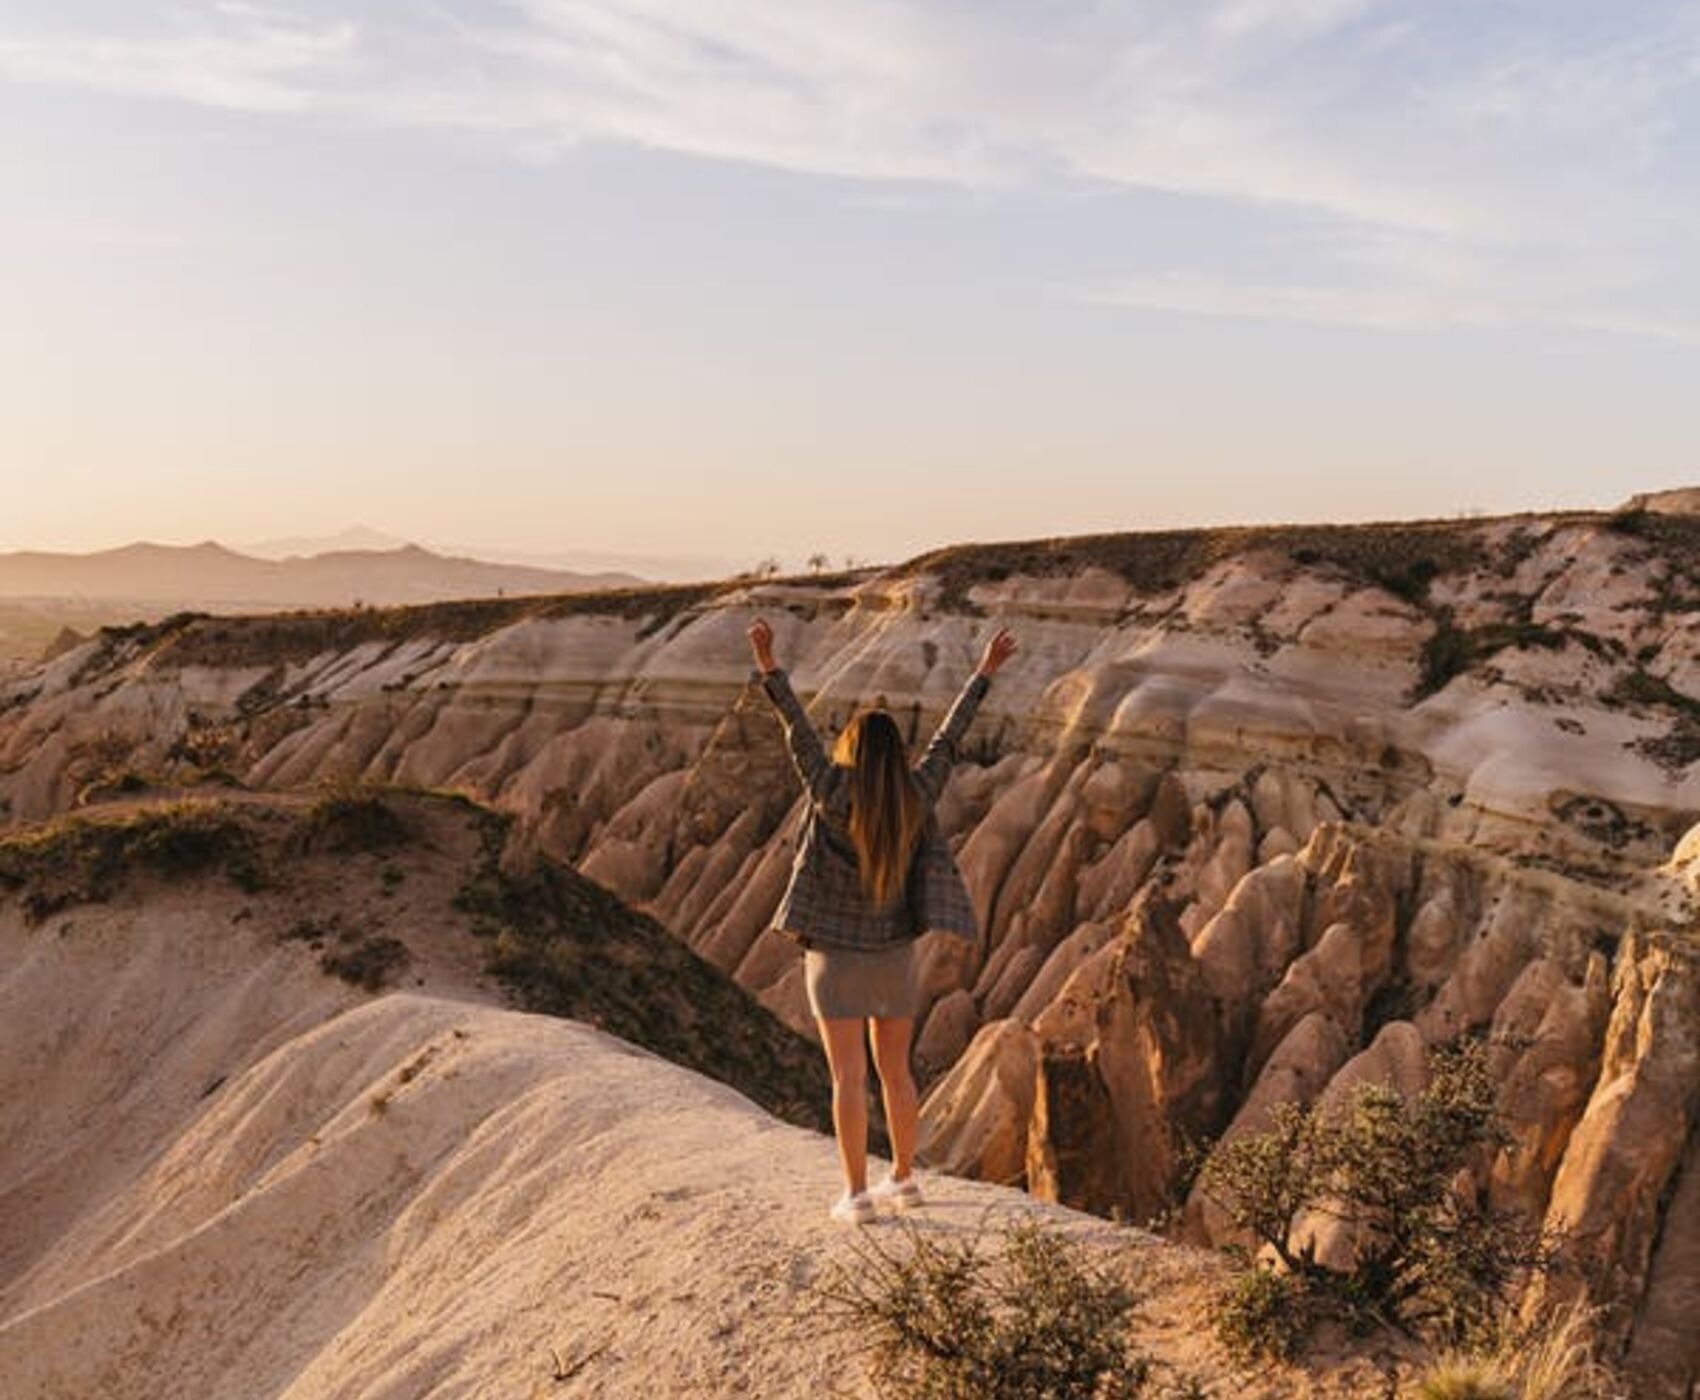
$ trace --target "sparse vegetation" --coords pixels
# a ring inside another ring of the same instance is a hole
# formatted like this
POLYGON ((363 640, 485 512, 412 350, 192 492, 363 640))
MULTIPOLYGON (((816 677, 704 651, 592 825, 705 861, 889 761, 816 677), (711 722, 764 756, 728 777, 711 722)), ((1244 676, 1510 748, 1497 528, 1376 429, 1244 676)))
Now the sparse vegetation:
POLYGON ((406 966, 411 956, 405 944, 390 935, 368 935, 351 944, 327 951, 321 955, 320 966, 328 973, 371 992, 381 991, 393 974, 406 966))
POLYGON ((234 762, 241 743, 241 735, 236 725, 226 721, 211 720, 197 712, 191 711, 184 729, 166 752, 166 759, 184 763, 202 771, 223 771, 234 762))
POLYGON ((1471 629, 1462 629, 1454 625, 1450 611, 1442 608, 1437 615, 1435 631, 1425 643, 1419 657, 1420 670, 1413 697, 1419 699, 1439 692, 1455 678, 1475 668, 1496 654, 1509 648, 1560 650, 1572 634, 1526 620, 1494 623, 1471 629))
POLYGON ((1469 1042, 1431 1052, 1429 1087, 1409 1101, 1385 1085, 1365 1085, 1345 1104, 1330 1110, 1278 1106, 1268 1131, 1231 1141, 1212 1155, 1200 1176, 1203 1191, 1279 1266, 1244 1258, 1244 1270, 1272 1278, 1240 1277, 1223 1301, 1218 1328, 1224 1342, 1242 1354, 1291 1355, 1320 1316, 1333 1316, 1360 1330, 1383 1324, 1449 1344, 1481 1344, 1497 1338, 1514 1285, 1553 1263, 1554 1245, 1538 1228, 1467 1197, 1457 1183, 1472 1154, 1498 1140, 1494 1086, 1483 1045, 1469 1042), (1306 1222, 1324 1221, 1346 1232, 1352 1261, 1338 1272, 1318 1261, 1316 1240, 1302 1231, 1306 1222))
POLYGON ((1607 518, 1606 527, 1614 532, 1639 538, 1645 534, 1651 521, 1656 517, 1643 506, 1633 505, 1612 512, 1607 518))
POLYGON ((1619 678, 1603 698, 1608 704, 1659 709, 1673 716, 1666 734, 1636 740, 1635 748, 1671 771, 1681 771, 1700 759, 1700 702, 1638 664, 1619 678))
POLYGON ((1638 665, 1619 677, 1605 697, 1609 703, 1668 708, 1688 718, 1700 720, 1700 701, 1678 690, 1666 680, 1652 674, 1642 666, 1638 665))
POLYGON ((1485 522, 1428 521, 1355 525, 1298 525, 1127 533, 951 547, 923 554, 898 568, 900 578, 929 572, 941 577, 943 605, 968 612, 967 593, 975 584, 1019 575, 1050 577, 1096 567, 1114 573, 1145 595, 1164 592, 1184 584, 1216 564, 1256 549, 1284 554, 1299 565, 1332 569, 1360 584, 1384 587, 1411 602, 1425 597, 1432 579, 1489 565, 1491 556, 1481 534, 1485 522))
POLYGON ((1437 1360, 1407 1392, 1409 1400, 1520 1400, 1519 1391, 1495 1360, 1459 1355, 1450 1355, 1437 1360))
MULTIPOLYGON (((160 646, 160 658, 174 665, 236 666, 245 664, 284 665, 303 662, 327 651, 342 651, 369 642, 399 643, 423 636, 451 642, 469 640, 525 619, 573 616, 610 616, 631 619, 667 619, 734 587, 730 582, 607 589, 578 593, 459 600, 421 605, 302 610, 250 616, 193 618, 168 630, 165 622, 149 630, 130 629, 130 640, 160 646)), ((90 664, 90 674, 103 668, 98 658, 90 664)))
POLYGON ((1626 1393, 1619 1376, 1597 1358, 1593 1341, 1593 1311, 1577 1302, 1543 1315, 1534 1322, 1507 1328, 1491 1349, 1443 1354, 1423 1369, 1404 1393, 1408 1400, 1622 1400, 1626 1393))
MULTIPOLYGON (((486 939, 486 968, 524 1009, 583 1020, 737 1087, 772 1112, 791 1121, 818 1128, 829 1126, 830 1087, 819 1051, 783 1026, 737 986, 655 922, 575 872, 538 858, 522 871, 506 872, 499 861, 507 821, 493 815, 484 823, 484 858, 454 898, 456 908, 471 916, 473 931, 486 939)), ((877 1131, 870 1136, 877 1149, 883 1144, 877 1131)))
POLYGON ((376 992, 411 962, 406 944, 378 927, 379 894, 409 889, 409 926, 467 916, 482 940, 487 969, 523 1008, 582 1019, 735 1087, 779 1117, 814 1128, 829 1127, 830 1086, 821 1054, 658 924, 575 872, 537 855, 520 873, 505 874, 500 863, 512 821, 458 794, 339 786, 308 805, 288 798, 192 799, 119 809, 98 809, 0 833, 0 898, 15 898, 34 924, 74 904, 109 899, 149 878, 228 877, 245 890, 275 889, 273 936, 311 950, 324 972, 376 992), (346 880, 343 851, 387 851, 362 865, 363 879, 346 880), (470 869, 452 863, 473 832, 479 849, 470 869), (464 874, 451 906, 447 894, 464 874))
POLYGON ((1431 584, 1441 571, 1441 566, 1434 557, 1424 554, 1413 554, 1385 565, 1371 564, 1369 568, 1369 578, 1384 590, 1415 606, 1421 606, 1426 602, 1431 584))
POLYGON ((382 852, 404 844, 411 838, 406 823, 386 799, 383 786, 357 780, 343 779, 325 785, 309 809, 300 829, 300 839, 305 849, 347 854, 382 852))
POLYGON ((334 931, 317 920, 303 917, 296 920, 280 935, 283 940, 303 942, 314 948, 321 947, 334 931))
POLYGON ((110 899, 127 874, 140 871, 175 880, 221 867, 240 888, 253 892, 265 884, 256 842, 232 811, 217 803, 182 801, 110 816, 80 813, 0 836, 0 888, 20 893, 28 917, 35 923, 72 904, 110 899))
POLYGON ((986 1248, 986 1221, 971 1235, 952 1237, 901 1225, 901 1244, 887 1247, 868 1231, 852 1242, 849 1258, 835 1261, 815 1287, 815 1299, 831 1324, 870 1336, 872 1378, 880 1394, 898 1400, 1089 1400, 1198 1393, 1186 1378, 1160 1379, 1158 1364, 1131 1345, 1127 1327, 1137 1299, 1128 1283, 1054 1231, 1025 1216, 1003 1227, 1001 1249, 986 1248))
POLYGON ((135 794, 157 784, 160 776, 143 768, 134 761, 142 743, 134 734, 109 725, 98 733, 79 740, 71 746, 67 756, 66 774, 76 785, 75 806, 82 806, 103 799, 135 794))

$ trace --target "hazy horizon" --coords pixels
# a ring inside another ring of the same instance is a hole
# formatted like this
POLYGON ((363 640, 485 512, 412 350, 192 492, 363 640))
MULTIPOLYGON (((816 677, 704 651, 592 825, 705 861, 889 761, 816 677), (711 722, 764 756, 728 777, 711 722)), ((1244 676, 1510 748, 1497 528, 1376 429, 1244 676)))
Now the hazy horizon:
POLYGON ((1700 272, 1700 16, 1682 4, 1210 0, 1192 8, 763 4, 731 0, 675 9, 657 0, 453 0, 417 11, 298 2, 65 0, 0 13, 0 252, 13 272, 0 350, 7 491, 0 550, 329 535, 360 519, 402 538, 536 554, 897 559, 946 543, 1166 527, 1595 507, 1697 480, 1700 272))
MULTIPOLYGON (((774 557, 786 568, 806 569, 812 553, 710 556, 679 553, 630 551, 599 546, 576 548, 565 542, 553 549, 529 549, 501 544, 405 537, 379 527, 357 524, 314 534, 268 540, 234 540, 189 530, 167 538, 135 536, 82 548, 0 544, 0 554, 16 552, 95 554, 141 544, 185 548, 213 544, 257 559, 270 560, 340 551, 389 551, 414 545, 438 554, 583 571, 641 571, 640 564, 665 565, 666 571, 653 574, 657 581, 686 577, 691 565, 737 571, 774 557)), ((931 540, 901 555, 826 554, 829 569, 895 564, 931 550, 954 545, 983 544, 1107 533, 1199 529, 1239 525, 1377 524, 1428 519, 1470 519, 1490 515, 1614 509, 1629 499, 1625 496, 1606 500, 1508 508, 1502 512, 1471 508, 1428 515, 1252 519, 1232 514, 1215 520, 1147 522, 1059 532, 931 540)), ((1690 488, 1687 483, 1674 482, 1649 488, 1647 494, 1690 488)), ((719 576, 705 572, 690 577, 719 576)))

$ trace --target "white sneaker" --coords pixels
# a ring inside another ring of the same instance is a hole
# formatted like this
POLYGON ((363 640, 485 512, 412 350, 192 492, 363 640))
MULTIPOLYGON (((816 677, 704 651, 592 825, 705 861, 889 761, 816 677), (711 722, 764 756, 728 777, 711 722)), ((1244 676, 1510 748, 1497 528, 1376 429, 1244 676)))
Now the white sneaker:
POLYGON ((830 1214, 833 1219, 845 1224, 864 1224, 874 1219, 877 1213, 874 1204, 867 1191, 852 1195, 847 1191, 830 1209, 830 1214))
POLYGON ((889 1172, 866 1193, 876 1204, 888 1204, 898 1210, 914 1209, 924 1203, 920 1187, 911 1175, 898 1182, 889 1172))

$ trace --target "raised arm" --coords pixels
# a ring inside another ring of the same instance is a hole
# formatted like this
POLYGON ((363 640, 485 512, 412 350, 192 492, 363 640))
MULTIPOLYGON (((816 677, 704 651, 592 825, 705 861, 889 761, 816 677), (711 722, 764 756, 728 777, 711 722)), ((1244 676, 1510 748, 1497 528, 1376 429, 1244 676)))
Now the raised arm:
POLYGON ((784 728, 791 757, 813 802, 824 802, 831 766, 819 737, 790 684, 787 674, 777 665, 772 652, 772 630, 765 620, 758 618, 748 629, 762 688, 778 713, 784 728))
POLYGON ((1016 640, 1006 629, 1000 629, 987 645, 980 664, 971 675, 925 749, 914 770, 916 780, 928 802, 935 802, 941 794, 950 771, 958 756, 960 745, 996 672, 1016 649, 1016 640))

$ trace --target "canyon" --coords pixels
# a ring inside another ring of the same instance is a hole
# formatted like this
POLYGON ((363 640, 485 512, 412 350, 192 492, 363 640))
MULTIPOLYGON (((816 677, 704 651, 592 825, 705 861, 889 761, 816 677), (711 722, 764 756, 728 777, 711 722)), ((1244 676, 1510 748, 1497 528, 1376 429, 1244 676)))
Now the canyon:
POLYGON ((525 840, 652 918, 801 1036, 811 1036, 796 945, 769 926, 793 856, 802 804, 774 717, 751 675, 745 628, 760 614, 817 725, 831 733, 861 704, 884 704, 920 743, 957 693, 991 628, 1011 626, 1023 649, 992 687, 938 808, 982 924, 977 948, 924 938, 916 1068, 923 1082, 923 1157, 931 1167, 1135 1224, 1163 1216, 1182 1241, 1223 1243, 1225 1223, 1185 1186, 1191 1145, 1256 1132, 1275 1104, 1331 1102, 1371 1079, 1420 1087, 1426 1048, 1469 1034, 1489 1037, 1507 1140, 1474 1169, 1472 1187, 1496 1204, 1571 1233, 1571 1262, 1527 1306, 1585 1292, 1603 1307, 1605 1339, 1647 1397, 1688 1397, 1700 1375, 1700 633, 1700 521, 1677 498, 1622 509, 1469 520, 1132 534, 943 549, 887 569, 578 595, 228 618, 186 614, 101 635, 0 683, 0 812, 19 825, 152 790, 218 785, 279 794, 355 780, 467 794, 510 816, 525 840))

